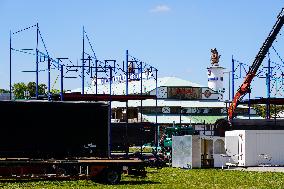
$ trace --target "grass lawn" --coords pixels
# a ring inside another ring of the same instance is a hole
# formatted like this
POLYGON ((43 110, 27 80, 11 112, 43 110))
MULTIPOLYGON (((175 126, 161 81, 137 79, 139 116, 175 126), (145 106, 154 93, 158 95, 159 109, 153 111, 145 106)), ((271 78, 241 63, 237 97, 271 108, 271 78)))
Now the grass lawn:
POLYGON ((174 168, 164 168, 159 170, 155 169, 148 169, 148 177, 143 179, 126 176, 122 178, 121 184, 117 185, 103 185, 86 180, 68 181, 39 181, 5 182, 0 182, 0 188, 7 188, 11 189, 22 188, 47 189, 57 189, 78 188, 82 189, 99 188, 156 188, 154 189, 161 188, 284 188, 284 173, 258 172, 233 171, 213 169, 200 169, 186 170, 174 168))

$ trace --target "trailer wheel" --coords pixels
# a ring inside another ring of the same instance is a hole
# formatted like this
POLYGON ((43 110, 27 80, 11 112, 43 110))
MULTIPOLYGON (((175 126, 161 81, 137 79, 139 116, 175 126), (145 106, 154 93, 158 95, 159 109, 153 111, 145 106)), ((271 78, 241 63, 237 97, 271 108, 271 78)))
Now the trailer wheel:
POLYGON ((121 178, 121 172, 117 169, 111 168, 107 168, 109 169, 104 170, 103 175, 103 179, 105 183, 110 184, 118 184, 120 182, 121 178))

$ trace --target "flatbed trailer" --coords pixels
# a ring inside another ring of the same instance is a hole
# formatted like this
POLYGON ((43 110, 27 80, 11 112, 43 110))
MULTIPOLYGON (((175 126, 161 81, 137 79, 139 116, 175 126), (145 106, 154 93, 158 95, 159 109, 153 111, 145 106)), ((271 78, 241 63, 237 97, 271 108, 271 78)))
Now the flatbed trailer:
POLYGON ((91 158, 69 159, 64 159, 60 160, 50 159, 45 160, 41 159, 17 158, 0 158, 0 180, 13 179, 54 179, 59 180, 64 179, 88 179, 99 182, 103 183, 112 184, 118 184, 121 179, 121 175, 124 173, 130 175, 145 177, 146 176, 145 165, 146 165, 144 161, 137 159, 121 159, 91 158))

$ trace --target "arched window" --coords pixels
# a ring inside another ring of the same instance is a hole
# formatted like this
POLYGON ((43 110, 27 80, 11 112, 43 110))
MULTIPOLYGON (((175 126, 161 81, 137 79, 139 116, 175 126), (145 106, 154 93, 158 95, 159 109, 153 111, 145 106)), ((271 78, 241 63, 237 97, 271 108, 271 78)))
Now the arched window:
POLYGON ((214 143, 214 154, 225 154, 225 144, 223 140, 221 139, 217 139, 214 143))

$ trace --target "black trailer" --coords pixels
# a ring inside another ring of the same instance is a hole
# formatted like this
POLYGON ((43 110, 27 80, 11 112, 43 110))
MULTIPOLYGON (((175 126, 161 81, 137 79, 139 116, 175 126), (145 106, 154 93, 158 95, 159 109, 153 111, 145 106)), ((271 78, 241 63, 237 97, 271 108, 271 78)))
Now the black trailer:
POLYGON ((37 101, 0 101, 0 116, 7 124, 1 124, 0 149, 0 157, 35 158, 47 159, 50 158, 61 158, 83 156, 89 156, 108 157, 108 105, 103 103, 71 102, 59 102, 37 101))
POLYGON ((109 146, 109 137, 110 123, 108 113, 109 107, 106 103, 82 102, 56 102, 40 101, 0 101, 0 117, 4 120, 1 125, 0 148, 0 177, 9 177, 22 178, 26 176, 34 177, 35 175, 38 177, 54 175, 56 177, 60 176, 75 177, 98 178, 112 184, 119 182, 121 174, 124 168, 128 167, 129 174, 136 174, 145 175, 144 162, 136 159, 112 159, 109 157, 110 151, 109 146))
POLYGON ((155 123, 145 122, 139 122, 137 123, 111 123, 111 150, 113 151, 117 151, 126 150, 131 146, 142 146, 145 144, 151 144, 154 146, 155 143, 156 125, 155 123))

